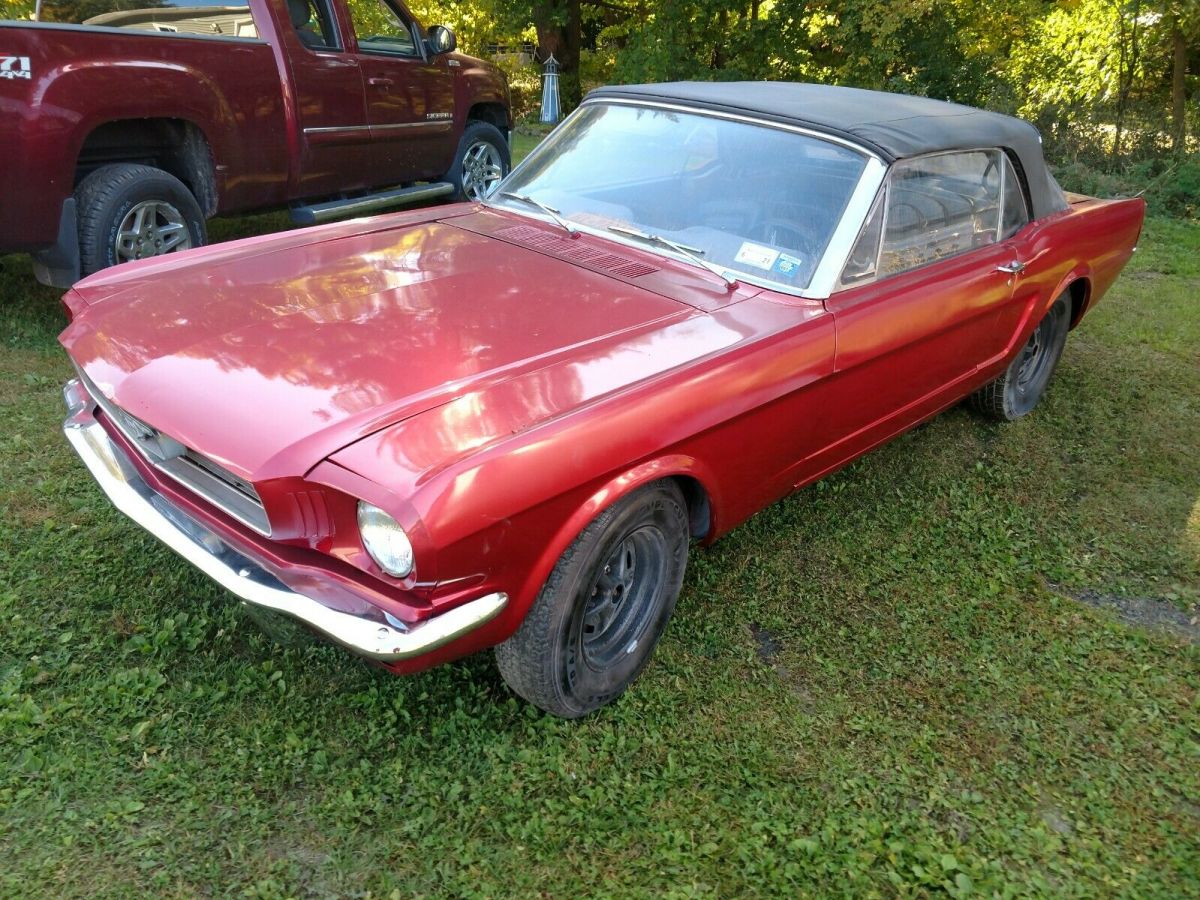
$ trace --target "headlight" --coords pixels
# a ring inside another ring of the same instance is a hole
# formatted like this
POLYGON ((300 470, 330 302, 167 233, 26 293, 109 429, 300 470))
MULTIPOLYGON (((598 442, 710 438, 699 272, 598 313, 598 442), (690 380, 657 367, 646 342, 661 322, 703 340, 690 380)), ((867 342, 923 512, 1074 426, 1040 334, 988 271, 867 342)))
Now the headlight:
POLYGON ((396 577, 405 577, 413 570, 414 556, 411 542, 398 522, 380 508, 364 501, 359 501, 357 513, 358 526, 363 543, 370 556, 385 572, 396 577))

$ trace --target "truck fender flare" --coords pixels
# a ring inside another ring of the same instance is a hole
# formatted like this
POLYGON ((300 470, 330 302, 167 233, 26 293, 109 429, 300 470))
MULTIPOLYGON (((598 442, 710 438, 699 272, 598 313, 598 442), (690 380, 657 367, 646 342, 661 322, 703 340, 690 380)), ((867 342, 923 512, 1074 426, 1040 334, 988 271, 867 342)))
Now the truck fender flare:
MULTIPOLYGON (((170 102, 155 101, 139 98, 135 107, 130 104, 129 98, 121 96, 112 97, 110 102, 94 104, 74 125, 70 147, 71 165, 76 164, 87 138, 102 126, 117 122, 156 119, 180 121, 192 127, 207 143, 214 170, 225 161, 221 157, 237 147, 236 134, 233 112, 227 99, 208 74, 191 67, 148 60, 135 61, 141 67, 154 70, 156 76, 179 87, 179 91, 164 89, 159 96, 172 98, 170 102), (213 134, 190 114, 198 107, 207 107, 208 121, 230 123, 221 134, 213 134)), ((80 65, 77 69, 61 73, 51 86, 52 90, 73 78, 86 77, 87 70, 94 67, 115 65, 110 60, 80 65)))

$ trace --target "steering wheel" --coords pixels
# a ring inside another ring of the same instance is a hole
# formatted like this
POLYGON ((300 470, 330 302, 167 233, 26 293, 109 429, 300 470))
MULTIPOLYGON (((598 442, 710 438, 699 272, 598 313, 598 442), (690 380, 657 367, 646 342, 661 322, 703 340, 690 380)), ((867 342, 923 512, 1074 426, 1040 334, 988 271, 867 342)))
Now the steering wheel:
POLYGON ((752 237, 770 245, 798 252, 808 260, 815 260, 820 246, 819 237, 812 226, 795 220, 772 217, 768 217, 757 223, 752 231, 752 237))

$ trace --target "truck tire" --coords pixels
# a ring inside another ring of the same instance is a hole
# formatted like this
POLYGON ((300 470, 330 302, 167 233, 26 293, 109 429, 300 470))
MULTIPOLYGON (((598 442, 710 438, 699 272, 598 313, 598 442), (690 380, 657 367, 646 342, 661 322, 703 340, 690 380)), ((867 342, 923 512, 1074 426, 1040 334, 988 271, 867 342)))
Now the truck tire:
POLYGON ((452 167, 441 179, 454 185, 455 189, 453 199, 461 201, 476 201, 484 199, 502 177, 508 174, 511 167, 510 148, 502 133, 493 125, 480 121, 470 121, 467 125, 458 146, 452 167))
POLYGON ((206 243, 205 220, 196 199, 180 180, 160 169, 138 164, 114 164, 100 167, 82 180, 75 191, 77 211, 81 274, 86 275, 120 263, 200 246, 206 243))

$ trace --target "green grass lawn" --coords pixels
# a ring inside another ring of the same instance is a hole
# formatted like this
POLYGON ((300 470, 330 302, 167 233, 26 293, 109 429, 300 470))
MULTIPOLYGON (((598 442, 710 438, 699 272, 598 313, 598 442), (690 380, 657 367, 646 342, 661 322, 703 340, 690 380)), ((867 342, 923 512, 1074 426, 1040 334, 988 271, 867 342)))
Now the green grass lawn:
MULTIPOLYGON (((513 699, 485 654, 411 678, 390 677, 331 647, 278 650, 217 588, 111 509, 61 438, 59 386, 70 370, 54 339, 64 322, 54 291, 35 287, 25 258, 0 260, 0 719, 0 895, 91 896, 242 894, 247 896, 907 894, 1200 895, 1200 655, 1194 618, 1200 579, 1200 226, 1155 220, 1129 270, 1071 340, 1045 405, 1022 422, 1001 428, 957 408, 832 477, 773 506, 709 550, 695 552, 675 619, 645 676, 620 702, 577 724, 549 718, 513 699), (1128 624, 1117 616, 1180 620, 1174 631, 1128 624)), ((279 215, 215 224, 216 238, 282 226, 279 215)))

